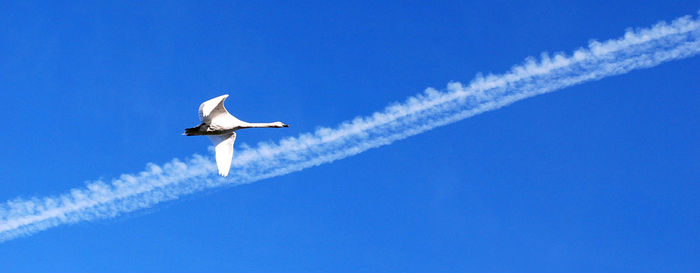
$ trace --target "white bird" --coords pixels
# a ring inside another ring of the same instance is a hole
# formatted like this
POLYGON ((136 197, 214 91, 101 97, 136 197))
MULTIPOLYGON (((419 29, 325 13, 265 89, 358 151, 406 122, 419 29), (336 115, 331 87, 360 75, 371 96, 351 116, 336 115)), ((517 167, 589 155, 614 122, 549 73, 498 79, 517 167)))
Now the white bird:
POLYGON ((226 94, 206 101, 199 106, 199 116, 201 124, 195 127, 185 129, 184 135, 190 136, 197 135, 207 135, 211 140, 215 147, 215 156, 219 174, 223 176, 227 176, 229 172, 231 165, 233 153, 233 147, 236 137, 236 130, 248 128, 275 128, 288 127, 290 126, 279 121, 270 123, 250 123, 239 120, 228 112, 224 106, 224 101, 230 95, 226 94))

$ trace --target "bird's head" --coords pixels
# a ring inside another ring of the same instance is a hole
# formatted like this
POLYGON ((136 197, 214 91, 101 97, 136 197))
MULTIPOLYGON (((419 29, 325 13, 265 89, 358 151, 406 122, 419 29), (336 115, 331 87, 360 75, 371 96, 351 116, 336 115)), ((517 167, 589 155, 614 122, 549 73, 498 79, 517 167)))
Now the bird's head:
POLYGON ((289 127, 289 125, 279 121, 273 123, 275 127, 281 128, 284 127, 289 127))

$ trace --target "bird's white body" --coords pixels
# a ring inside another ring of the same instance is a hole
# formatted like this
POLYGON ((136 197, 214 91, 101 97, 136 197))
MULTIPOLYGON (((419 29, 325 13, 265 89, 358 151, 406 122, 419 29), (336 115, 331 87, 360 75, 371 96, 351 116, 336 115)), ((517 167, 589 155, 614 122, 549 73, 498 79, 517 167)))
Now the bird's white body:
POLYGON ((233 152, 233 147, 236 137, 235 131, 247 128, 276 128, 287 127, 289 126, 281 122, 263 123, 250 123, 239 120, 228 112, 224 106, 224 102, 228 95, 224 95, 208 100, 201 104, 199 108, 199 117, 202 123, 196 127, 186 129, 185 135, 208 135, 215 147, 216 159, 219 174, 223 176, 227 176, 229 172, 232 160, 233 152))

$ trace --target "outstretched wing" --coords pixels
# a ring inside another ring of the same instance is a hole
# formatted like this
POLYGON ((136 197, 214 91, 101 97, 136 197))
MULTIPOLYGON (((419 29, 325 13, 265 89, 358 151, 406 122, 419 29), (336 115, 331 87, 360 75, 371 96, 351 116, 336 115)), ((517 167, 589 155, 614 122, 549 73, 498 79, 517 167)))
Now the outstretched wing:
POLYGON ((229 172, 231 165, 234 148, 233 150, 233 146, 236 138, 235 132, 230 134, 216 135, 209 135, 210 140, 212 141, 215 147, 215 156, 219 174, 223 176, 227 176, 229 172))
POLYGON ((225 109, 224 104, 225 99, 230 95, 226 94, 211 99, 206 101, 200 105, 199 110, 199 117, 202 122, 207 124, 216 116, 222 114, 228 114, 228 111, 225 109))

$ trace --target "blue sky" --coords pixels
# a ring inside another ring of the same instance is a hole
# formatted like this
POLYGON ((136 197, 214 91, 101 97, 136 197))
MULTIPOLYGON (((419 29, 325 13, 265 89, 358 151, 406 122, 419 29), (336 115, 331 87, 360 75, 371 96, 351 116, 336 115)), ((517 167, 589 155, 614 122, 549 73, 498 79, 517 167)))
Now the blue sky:
MULTIPOLYGON (((114 218, 60 226, 0 244, 0 263, 3 272, 484 272, 693 272, 699 265, 700 194, 699 58, 694 57, 588 83, 532 98, 332 163, 238 187, 219 187, 114 218)), ((449 81, 469 82, 477 73, 500 73, 541 52, 570 52, 587 44, 589 40, 618 38, 628 27, 645 27, 699 11, 695 1, 615 1, 584 1, 561 4, 542 1, 491 1, 487 3, 326 3, 145 2, 85 4, 27 2, 3 4, 0 14, 0 114, 5 117, 5 130, 0 136, 0 201, 58 195, 91 181, 142 171, 149 162, 160 164, 197 153, 208 156, 209 139, 181 136, 183 128, 198 124, 196 109, 203 100, 229 92, 228 110, 246 121, 286 121, 292 128, 242 131, 235 147, 296 135, 372 113, 431 87, 443 89, 449 81)))

